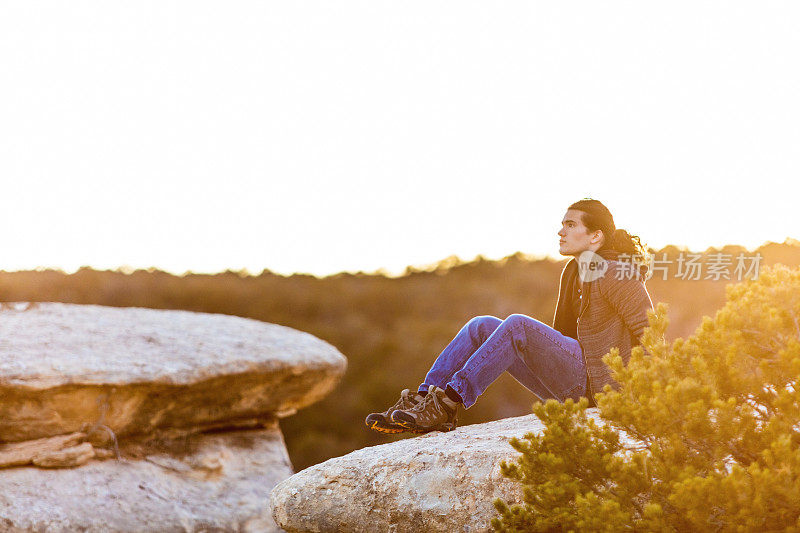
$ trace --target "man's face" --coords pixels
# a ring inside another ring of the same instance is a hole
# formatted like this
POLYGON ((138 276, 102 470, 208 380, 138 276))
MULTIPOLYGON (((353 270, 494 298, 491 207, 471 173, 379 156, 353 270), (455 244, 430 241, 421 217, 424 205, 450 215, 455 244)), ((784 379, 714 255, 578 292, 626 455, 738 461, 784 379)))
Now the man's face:
POLYGON ((602 244, 602 231, 589 232, 583 222, 582 217, 582 212, 578 210, 569 209, 563 217, 560 231, 558 233, 560 240, 559 252, 563 255, 570 255, 576 257, 586 250, 596 251, 602 244))

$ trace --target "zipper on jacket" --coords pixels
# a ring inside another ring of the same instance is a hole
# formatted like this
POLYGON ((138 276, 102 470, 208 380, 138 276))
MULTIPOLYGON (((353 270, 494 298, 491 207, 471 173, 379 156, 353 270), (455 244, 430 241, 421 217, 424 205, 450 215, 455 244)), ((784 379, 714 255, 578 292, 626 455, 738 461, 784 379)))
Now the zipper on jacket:
MULTIPOLYGON (((586 374, 587 394, 587 398, 591 400, 591 403, 595 403, 593 396, 590 375, 589 377, 588 363, 587 363, 585 351, 579 339, 578 341, 579 345, 581 349, 581 353, 584 364, 586 374)), ((579 328, 580 316, 577 320, 576 329, 579 328)))
MULTIPOLYGON (((589 373, 588 364, 585 351, 579 339, 577 339, 581 348, 581 352, 586 374, 587 394, 587 398, 590 399, 591 403, 596 405, 593 397, 591 379, 589 373)), ((585 305, 582 305, 583 309, 579 311, 579 315, 576 320, 576 331, 578 337, 580 337, 579 333, 580 321, 582 315, 588 308, 589 303, 588 296, 589 291, 583 290, 583 284, 581 284, 581 299, 586 298, 585 305)))

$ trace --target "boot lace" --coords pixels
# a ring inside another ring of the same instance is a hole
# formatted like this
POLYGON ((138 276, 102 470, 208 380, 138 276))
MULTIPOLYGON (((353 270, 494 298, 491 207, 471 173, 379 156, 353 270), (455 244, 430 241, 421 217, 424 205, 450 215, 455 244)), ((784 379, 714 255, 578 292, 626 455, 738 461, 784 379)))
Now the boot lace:
POLYGON ((401 397, 392 408, 396 410, 404 409, 409 406, 413 406, 413 402, 410 397, 410 389, 404 389, 401 393, 401 397))
POLYGON ((428 393, 422 398, 424 399, 407 411, 421 412, 425 410, 428 404, 433 403, 435 408, 440 412, 445 412, 441 403, 437 395, 434 391, 432 386, 431 386, 428 393))

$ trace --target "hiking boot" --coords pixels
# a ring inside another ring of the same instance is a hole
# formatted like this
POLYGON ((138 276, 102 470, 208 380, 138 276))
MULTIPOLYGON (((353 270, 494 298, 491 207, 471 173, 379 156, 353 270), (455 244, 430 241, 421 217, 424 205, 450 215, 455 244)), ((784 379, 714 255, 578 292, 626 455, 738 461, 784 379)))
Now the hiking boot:
POLYGON ((391 417, 393 423, 412 432, 423 433, 434 431, 451 431, 456 428, 458 403, 448 398, 444 390, 438 387, 431 385, 427 394, 422 401, 410 408, 395 410, 391 417))
POLYGON ((390 416, 398 409, 410 409, 423 400, 422 396, 416 393, 412 395, 409 389, 404 389, 401 393, 401 397, 392 407, 381 413, 372 413, 367 416, 365 422, 368 428, 381 433, 399 433, 407 430, 403 427, 393 423, 390 416))

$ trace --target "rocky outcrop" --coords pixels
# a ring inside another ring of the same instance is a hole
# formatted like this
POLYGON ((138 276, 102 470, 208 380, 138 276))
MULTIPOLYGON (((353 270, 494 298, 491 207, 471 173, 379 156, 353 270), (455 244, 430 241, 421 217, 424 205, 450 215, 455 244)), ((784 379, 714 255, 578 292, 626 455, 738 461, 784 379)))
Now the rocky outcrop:
POLYGON ((419 437, 362 449, 308 468, 280 483, 271 494, 272 513, 279 526, 290 532, 336 532, 413 531, 470 532, 487 530, 494 511, 492 501, 499 496, 507 501, 515 500, 520 489, 501 476, 500 461, 518 455, 508 442, 511 437, 542 429, 542 423, 533 415, 458 428, 448 433, 435 432, 419 437))
MULTIPOLYGON (((544 426, 534 414, 458 428, 448 433, 435 433, 359 450, 305 469, 277 485, 271 495, 272 514, 279 526, 290 532, 373 532, 377 531, 406 532, 466 532, 489 531, 491 519, 496 516, 492 501, 499 497, 508 502, 521 502, 521 487, 502 477, 499 462, 513 459, 519 454, 509 445, 510 438, 543 431, 544 426)), ((595 409, 589 409, 589 416, 600 422, 595 409)))
POLYGON ((196 434, 184 439, 145 445, 138 444, 122 450, 123 459, 94 460, 81 467, 50 470, 28 467, 0 471, 0 530, 66 532, 151 531, 155 532, 224 531, 269 532, 278 531, 267 510, 268 493, 275 484, 291 475, 292 471, 280 431, 275 424, 272 428, 211 434, 196 434))
POLYGON ((4 305, 0 317, 0 523, 2 531, 279 531, 266 508, 270 489, 292 472, 277 420, 325 396, 336 384, 345 370, 346 360, 334 347, 308 334, 277 325, 224 315, 49 303, 30 307, 4 305))
POLYGON ((0 442, 28 440, 85 430, 87 424, 101 423, 119 436, 145 434, 159 428, 196 428, 239 419, 286 416, 328 394, 345 370, 346 360, 334 347, 308 334, 280 326, 232 316, 135 308, 118 308, 49 303, 23 312, 3 311, 0 328, 0 442))

